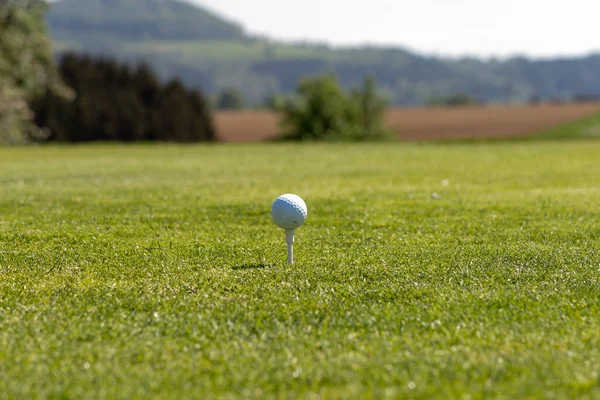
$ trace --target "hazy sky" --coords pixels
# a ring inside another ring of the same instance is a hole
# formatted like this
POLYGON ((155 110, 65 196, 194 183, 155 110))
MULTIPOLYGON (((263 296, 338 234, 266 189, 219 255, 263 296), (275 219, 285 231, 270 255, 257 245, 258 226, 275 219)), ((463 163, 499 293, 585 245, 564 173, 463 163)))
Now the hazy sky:
POLYGON ((367 0, 193 0, 231 19, 241 23, 252 33, 261 33, 280 39, 311 39, 336 44, 391 44, 402 45, 421 52, 450 55, 502 56, 520 54, 540 56, 559 55, 576 55, 600 50, 600 0, 592 0, 367 0))

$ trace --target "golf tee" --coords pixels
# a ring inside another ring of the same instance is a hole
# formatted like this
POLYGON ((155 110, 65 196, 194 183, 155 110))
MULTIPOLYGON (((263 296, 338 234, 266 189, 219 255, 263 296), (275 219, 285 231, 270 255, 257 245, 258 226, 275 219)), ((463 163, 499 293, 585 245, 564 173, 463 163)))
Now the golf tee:
POLYGON ((293 251, 294 235, 295 231, 293 230, 286 230, 286 238, 288 253, 288 264, 293 264, 293 251))

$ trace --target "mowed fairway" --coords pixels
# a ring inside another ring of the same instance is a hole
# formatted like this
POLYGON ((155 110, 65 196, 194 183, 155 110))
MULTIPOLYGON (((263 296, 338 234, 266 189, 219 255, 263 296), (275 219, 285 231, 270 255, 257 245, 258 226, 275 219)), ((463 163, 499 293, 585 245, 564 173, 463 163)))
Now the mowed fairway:
POLYGON ((600 398, 600 141, 434 145, 430 144, 324 145, 88 146, 0 149, 0 398, 163 398, 489 398, 600 398), (299 193, 309 205, 309 220, 297 231, 294 266, 286 265, 284 233, 270 222, 271 200, 285 192, 299 193))

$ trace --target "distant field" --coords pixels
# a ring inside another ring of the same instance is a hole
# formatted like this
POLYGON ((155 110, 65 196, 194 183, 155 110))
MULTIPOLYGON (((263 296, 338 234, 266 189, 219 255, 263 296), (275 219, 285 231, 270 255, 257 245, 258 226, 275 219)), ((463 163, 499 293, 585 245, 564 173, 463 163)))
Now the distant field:
MULTIPOLYGON (((578 104, 523 106, 504 106, 470 107, 453 109, 443 108, 399 108, 390 110, 386 116, 387 125, 396 131, 400 140, 465 139, 519 137, 533 134, 600 113, 600 103, 582 103, 578 104)), ((260 141, 277 136, 279 131, 277 114, 263 111, 243 111, 239 112, 217 112, 215 116, 216 124, 221 139, 226 142, 247 142, 260 141)))
POLYGON ((165 145, 115 145, 0 148, 0 399, 45 399, 387 399, 410 398, 433 399, 600 398, 600 157, 600 141, 546 141, 443 145, 435 144, 293 145, 287 144, 183 146, 165 145), (306 198, 310 217, 297 234, 295 266, 287 266, 283 233, 270 222, 269 209, 274 197, 292 191, 306 198))
POLYGON ((253 61, 271 59, 313 59, 317 58, 329 61, 336 61, 351 60, 360 62, 362 59, 369 62, 384 61, 385 56, 380 49, 367 49, 337 48, 337 52, 325 47, 319 47, 315 45, 307 46, 296 44, 270 43, 265 41, 220 41, 176 41, 128 42, 120 45, 123 50, 130 52, 157 54, 164 54, 178 57, 183 60, 201 63, 211 61, 253 61))

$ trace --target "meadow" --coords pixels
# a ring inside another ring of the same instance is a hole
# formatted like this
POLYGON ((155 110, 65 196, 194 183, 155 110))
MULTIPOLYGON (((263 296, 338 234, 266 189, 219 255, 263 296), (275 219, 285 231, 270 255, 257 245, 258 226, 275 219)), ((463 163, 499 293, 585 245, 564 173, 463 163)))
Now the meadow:
POLYGON ((296 145, 289 144, 44 146, 0 149, 0 398, 120 399, 183 398, 336 398, 598 398, 600 394, 600 186, 600 141, 567 141, 435 144, 427 143, 296 145), (310 207, 307 223, 296 232, 295 265, 287 266, 283 232, 271 223, 269 212, 272 200, 287 191, 301 195, 310 207))
MULTIPOLYGON (((319 59, 329 61, 358 61, 364 63, 389 61, 389 56, 377 48, 345 48, 333 50, 327 46, 294 44, 274 43, 261 40, 249 40, 245 41, 233 40, 229 41, 221 40, 203 40, 201 41, 175 41, 127 42, 121 44, 121 48, 126 51, 139 54, 145 54, 149 52, 177 58, 184 61, 197 63, 223 61, 235 61, 240 62, 259 61, 267 59, 274 60, 291 60, 298 59, 310 60, 319 59)), ((396 52, 409 58, 406 52, 400 50, 396 52)), ((59 46, 64 46, 65 42, 57 42, 59 46)))

